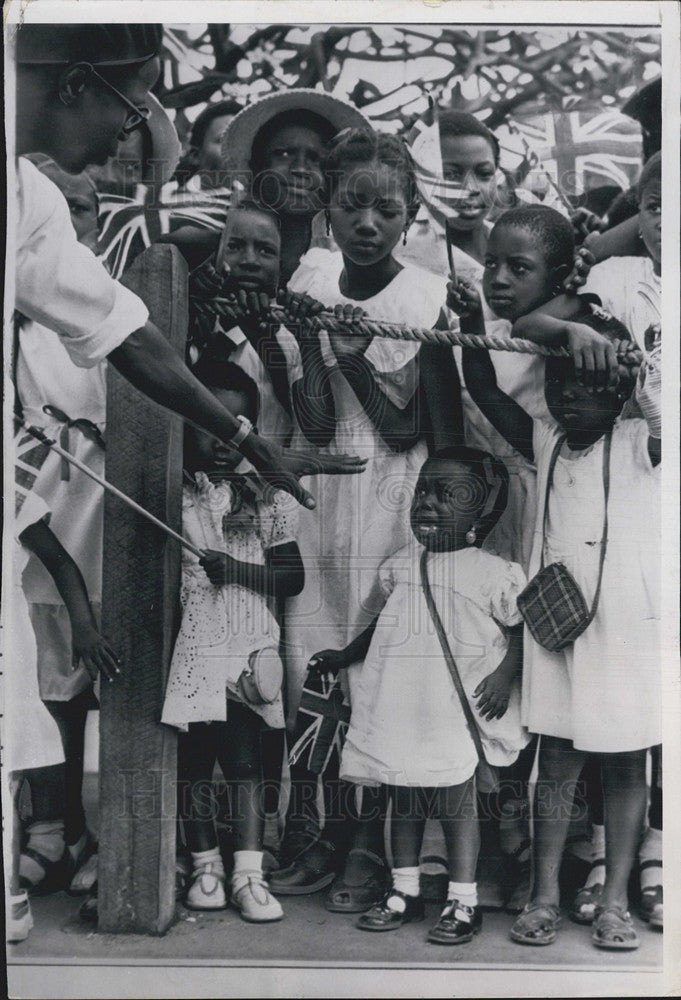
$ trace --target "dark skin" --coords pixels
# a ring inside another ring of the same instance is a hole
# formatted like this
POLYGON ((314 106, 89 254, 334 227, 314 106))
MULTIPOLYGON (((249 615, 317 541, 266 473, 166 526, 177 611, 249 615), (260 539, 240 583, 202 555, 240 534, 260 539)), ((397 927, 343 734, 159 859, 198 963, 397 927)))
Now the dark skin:
MULTIPOLYGON (((267 368, 268 364, 268 350, 260 351, 261 340, 271 335, 272 326, 270 317, 271 301, 278 287, 281 238, 274 219, 268 215, 251 211, 232 210, 228 214, 218 256, 218 265, 229 274, 225 288, 236 294, 235 311, 238 323, 267 368)), ((322 305, 309 297, 283 291, 278 298, 292 320, 287 327, 297 338, 303 365, 303 377, 292 385, 292 401, 297 420, 308 441, 321 448, 332 440, 335 423, 335 406, 328 380, 328 371, 323 361, 319 339, 308 320, 322 310, 322 305)))
MULTIPOLYGON (((265 565, 242 562, 225 553, 213 550, 206 550, 200 563, 212 583, 216 586, 238 584, 261 595, 284 599, 300 593, 304 585, 304 569, 297 543, 291 542, 269 548, 265 554, 265 565)), ((230 481, 236 474, 236 469, 241 462, 241 455, 233 449, 228 448, 203 433, 190 430, 187 437, 187 466, 190 471, 204 471, 213 482, 230 481)), ((215 387, 211 390, 220 403, 254 422, 256 415, 246 395, 239 391, 215 387)))
POLYGON ((312 219, 321 208, 324 183, 321 165, 324 148, 324 142, 320 134, 306 126, 288 124, 277 130, 269 139, 264 151, 264 175, 266 179, 261 187, 260 196, 263 201, 277 210, 282 218, 282 240, 281 283, 284 288, 299 265, 300 259, 310 247, 312 219))
MULTIPOLYGON (((78 174, 89 164, 103 164, 116 153, 130 118, 130 108, 80 63, 62 67, 23 65, 17 66, 17 92, 21 113, 17 115, 16 152, 19 156, 34 152, 43 152, 50 156, 68 173, 78 174)), ((157 327, 149 322, 131 334, 107 357, 116 369, 136 388, 151 399, 224 442, 232 439, 241 426, 232 414, 222 409, 208 391, 194 377, 157 327)), ((285 450, 250 433, 239 448, 267 482, 292 494, 302 504, 313 509, 314 500, 298 481, 301 476, 317 473, 350 473, 363 471, 363 462, 358 459, 320 454, 313 456, 285 450)), ((142 65, 115 70, 100 67, 103 76, 129 101, 141 108, 160 73, 160 60, 155 56, 142 65)))
POLYGON ((116 655, 107 641, 99 632, 91 609, 84 580, 76 563, 64 548, 43 519, 26 528, 19 537, 20 543, 36 554, 52 577, 68 611, 72 632, 73 665, 75 670, 81 659, 93 680, 101 673, 111 683, 120 672, 120 665, 116 655))
MULTIPOLYGON (((454 460, 431 458, 423 465, 416 488, 411 510, 412 529, 419 542, 432 552, 465 550, 470 547, 465 535, 473 528, 482 534, 483 526, 481 510, 471 510, 463 498, 479 494, 479 482, 467 466, 454 460)), ((509 647, 499 666, 480 682, 472 694, 478 701, 476 709, 485 720, 503 717, 508 707, 511 687, 522 666, 522 641, 523 633, 522 624, 508 630, 509 647)), ((339 671, 365 659, 379 618, 377 617, 343 650, 324 650, 315 654, 308 667, 314 671, 335 676, 339 671)))
MULTIPOLYGON (((545 395, 549 412, 567 434, 562 453, 569 457, 593 445, 611 429, 625 401, 627 395, 610 388, 599 388, 584 383, 583 377, 577 373, 574 359, 551 357, 546 359, 545 378, 545 395)), ((533 463, 534 457, 532 442, 533 419, 520 405, 498 387, 495 370, 489 352, 465 348, 462 353, 464 377, 471 396, 486 417, 511 446, 533 463)), ((475 289, 460 282, 452 301, 460 311, 462 332, 485 336, 479 297, 475 289)), ((651 436, 647 444, 652 465, 660 464, 660 440, 651 436)))
MULTIPOLYGON (((270 308, 279 282, 279 265, 281 250, 281 236, 273 218, 260 212, 233 210, 228 213, 218 255, 218 266, 230 274, 225 288, 236 293, 235 311, 239 325, 267 367, 267 350, 262 355, 259 349, 260 341, 271 332, 270 308)), ((297 339, 303 365, 303 377, 292 385, 292 403, 301 429, 310 443, 322 447, 332 441, 336 415, 332 392, 328 382, 328 371, 322 357, 319 339, 308 320, 320 312, 324 307, 309 296, 283 291, 277 297, 291 319, 287 327, 297 339)))
MULTIPOLYGON (((413 219, 414 209, 407 204, 405 190, 395 169, 386 163, 350 164, 337 180, 330 200, 329 217, 334 236, 343 254, 344 267, 340 277, 339 290, 342 295, 360 302, 372 297, 387 287, 402 269, 402 265, 392 256, 392 251, 413 219)), ((365 355, 373 337, 357 333, 350 335, 329 332, 329 339, 341 372, 384 441, 395 451, 407 450, 422 438, 427 417, 420 393, 416 394, 405 409, 398 408, 379 387, 375 370, 365 355)), ((359 319, 365 314, 361 308, 349 304, 335 306, 335 316, 351 321, 359 319)))

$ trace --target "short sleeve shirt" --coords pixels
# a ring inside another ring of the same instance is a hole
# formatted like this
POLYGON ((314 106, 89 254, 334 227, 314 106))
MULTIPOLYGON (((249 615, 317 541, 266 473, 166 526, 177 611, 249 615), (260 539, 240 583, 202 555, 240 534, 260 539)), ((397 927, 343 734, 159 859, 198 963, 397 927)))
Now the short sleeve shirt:
POLYGON ((17 164, 18 209, 16 268, 16 308, 27 317, 53 330, 59 335, 73 362, 80 367, 92 367, 101 361, 148 320, 148 311, 141 299, 112 278, 92 252, 77 241, 66 201, 59 189, 28 160, 20 157, 17 164))

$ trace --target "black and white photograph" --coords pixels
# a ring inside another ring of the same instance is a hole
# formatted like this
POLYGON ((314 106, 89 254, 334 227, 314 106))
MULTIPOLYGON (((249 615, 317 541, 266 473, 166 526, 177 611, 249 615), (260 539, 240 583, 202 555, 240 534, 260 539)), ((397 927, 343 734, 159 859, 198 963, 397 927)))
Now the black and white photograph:
POLYGON ((195 3, 36 0, 5 5, 7 232, 4 304, 4 500, 0 718, 6 961, 9 997, 640 996, 681 994, 681 849, 671 833, 681 823, 681 674, 679 670, 679 4, 595 3, 195 3))

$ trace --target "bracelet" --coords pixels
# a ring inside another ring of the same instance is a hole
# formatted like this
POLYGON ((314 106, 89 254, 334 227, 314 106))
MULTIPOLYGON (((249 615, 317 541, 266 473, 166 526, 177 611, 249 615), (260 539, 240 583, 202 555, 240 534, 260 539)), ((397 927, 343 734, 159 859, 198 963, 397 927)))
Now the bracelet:
POLYGON ((240 446, 248 435, 253 431, 253 425, 249 419, 242 415, 237 415, 236 419, 240 424, 239 428, 231 439, 225 443, 237 448, 240 446))

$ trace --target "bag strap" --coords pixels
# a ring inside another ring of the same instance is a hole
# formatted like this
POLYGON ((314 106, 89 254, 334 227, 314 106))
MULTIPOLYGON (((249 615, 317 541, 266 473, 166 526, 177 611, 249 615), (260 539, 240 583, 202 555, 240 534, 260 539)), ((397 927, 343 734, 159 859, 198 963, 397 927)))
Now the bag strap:
MULTIPOLYGON (((591 622, 595 616, 600 596, 604 563, 608 540, 608 505, 610 481, 610 461, 612 430, 605 435, 603 455, 604 513, 603 532, 600 547, 598 578, 591 609, 589 613, 588 621, 591 622)), ((544 569, 544 554, 549 498, 555 467, 560 450, 568 434, 562 434, 557 441, 552 454, 547 475, 544 510, 542 528, 542 539, 540 569, 544 569)))
POLYGON ((428 551, 424 549, 420 561, 420 569, 421 581, 427 606, 436 630, 443 654, 463 710, 467 725, 474 744, 480 763, 487 764, 478 726, 464 690, 462 682, 446 635, 445 630, 434 600, 428 579, 427 568, 427 559, 428 551))

